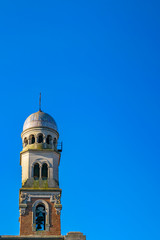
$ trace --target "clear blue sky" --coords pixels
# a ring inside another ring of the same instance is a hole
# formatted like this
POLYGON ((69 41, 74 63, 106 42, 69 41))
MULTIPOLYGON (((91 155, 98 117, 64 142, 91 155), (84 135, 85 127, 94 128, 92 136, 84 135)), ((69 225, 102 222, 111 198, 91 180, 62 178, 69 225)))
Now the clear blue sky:
POLYGON ((87 235, 87 240, 144 240, 160 240, 160 115, 160 2, 153 0, 126 0, 87 1, 35 0, 19 1, 5 0, 0 2, 0 101, 1 169, 0 180, 1 192, 0 203, 1 207, 0 230, 0 235, 19 234, 19 222, 18 196, 21 182, 20 152, 22 148, 20 135, 22 131, 23 124, 28 115, 38 110, 39 92, 42 91, 42 109, 54 117, 59 127, 60 137, 64 144, 60 167, 60 186, 63 191, 62 200, 63 208, 61 217, 62 221, 62 234, 72 231, 80 231, 87 235))

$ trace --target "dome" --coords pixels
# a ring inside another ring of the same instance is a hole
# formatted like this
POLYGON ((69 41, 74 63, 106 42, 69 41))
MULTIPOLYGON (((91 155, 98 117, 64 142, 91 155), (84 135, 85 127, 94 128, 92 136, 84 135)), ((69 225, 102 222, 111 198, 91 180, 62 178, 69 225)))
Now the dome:
POLYGON ((38 112, 31 114, 25 121, 23 127, 23 131, 29 128, 36 127, 47 127, 53 129, 57 131, 57 125, 54 119, 48 114, 41 111, 38 111, 38 112))

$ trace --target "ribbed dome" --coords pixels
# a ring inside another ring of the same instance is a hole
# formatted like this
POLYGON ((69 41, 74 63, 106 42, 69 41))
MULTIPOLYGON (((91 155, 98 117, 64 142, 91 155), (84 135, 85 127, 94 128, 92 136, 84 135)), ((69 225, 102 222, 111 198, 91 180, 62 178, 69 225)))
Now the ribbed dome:
POLYGON ((41 111, 38 111, 38 112, 31 114, 25 121, 23 127, 23 131, 29 128, 36 127, 47 127, 53 129, 57 131, 57 126, 55 120, 48 114, 41 111))

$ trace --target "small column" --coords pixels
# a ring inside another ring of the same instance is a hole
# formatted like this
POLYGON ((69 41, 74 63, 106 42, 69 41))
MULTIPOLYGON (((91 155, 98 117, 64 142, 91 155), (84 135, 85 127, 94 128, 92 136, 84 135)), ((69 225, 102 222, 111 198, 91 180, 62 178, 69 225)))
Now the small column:
POLYGON ((42 177, 42 166, 40 164, 40 169, 39 176, 40 180, 42 177))
POLYGON ((35 142, 37 145, 38 141, 38 136, 36 134, 35 138, 35 142))
POLYGON ((44 148, 46 148, 46 136, 44 134, 43 137, 44 148))

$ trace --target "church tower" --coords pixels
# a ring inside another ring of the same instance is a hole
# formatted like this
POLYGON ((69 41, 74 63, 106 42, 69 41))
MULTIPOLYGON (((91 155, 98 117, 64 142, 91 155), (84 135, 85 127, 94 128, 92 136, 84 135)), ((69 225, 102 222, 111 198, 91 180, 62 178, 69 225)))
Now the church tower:
POLYGON ((45 113, 40 109, 39 111, 30 115, 25 121, 23 126, 23 130, 21 135, 23 146, 23 148, 20 154, 20 164, 22 168, 22 187, 20 188, 19 197, 20 221, 20 236, 35 235, 40 234, 41 236, 52 235, 61 235, 60 215, 62 207, 61 202, 61 190, 59 187, 59 166, 62 148, 62 144, 59 149, 57 145, 59 135, 57 125, 55 121, 49 114, 45 113))

